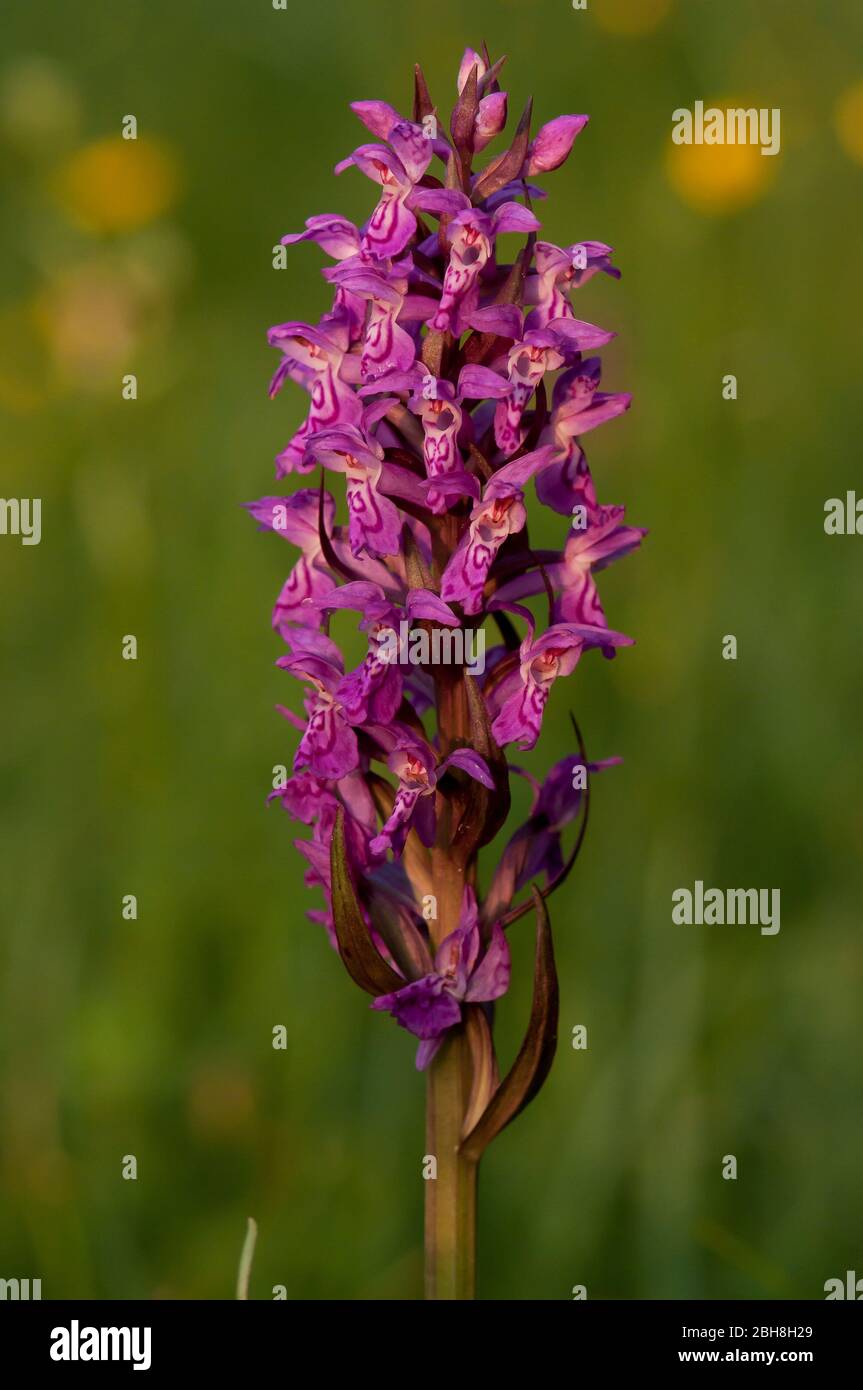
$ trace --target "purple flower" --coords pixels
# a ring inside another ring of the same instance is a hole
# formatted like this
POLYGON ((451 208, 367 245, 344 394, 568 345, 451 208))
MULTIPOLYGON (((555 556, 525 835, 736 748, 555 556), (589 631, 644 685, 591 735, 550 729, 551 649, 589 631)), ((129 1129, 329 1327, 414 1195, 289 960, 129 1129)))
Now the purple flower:
POLYGON ((315 777, 325 779, 340 779, 356 769, 359 762, 357 736, 347 721, 342 705, 335 694, 343 676, 342 657, 335 644, 322 633, 298 626, 287 633, 292 655, 279 658, 276 665, 309 682, 311 687, 306 698, 307 722, 294 759, 294 770, 309 769, 315 777))
POLYGON ((593 575, 616 559, 622 557, 638 547, 646 533, 645 529, 622 525, 624 507, 607 507, 602 509, 597 523, 581 531, 572 530, 566 544, 563 562, 554 577, 562 590, 554 612, 561 621, 570 623, 605 626, 606 620, 593 575))
POLYGON ((433 971, 391 993, 380 996, 370 1005, 373 1009, 390 1012, 399 1024, 421 1040, 416 1059, 417 1069, 422 1070, 428 1066, 440 1046, 446 1031, 461 1022, 463 1004, 489 1002, 500 997, 508 990, 511 967, 509 949, 505 934, 497 922, 493 926, 483 954, 474 889, 466 886, 464 892, 458 927, 442 941, 435 955, 433 971))
POLYGON ((575 318, 568 292, 580 286, 601 270, 615 278, 619 278, 620 273, 611 263, 612 248, 602 243, 589 241, 578 243, 562 248, 548 242, 538 241, 535 248, 536 272, 527 285, 525 295, 527 302, 535 305, 527 317, 526 324, 527 329, 538 329, 546 327, 550 321, 561 318, 575 318))
POLYGON ((506 124, 507 116, 507 93, 499 91, 488 94, 480 100, 474 125, 473 144, 474 152, 481 152, 491 140, 501 133, 506 124))
POLYGON ((581 528, 598 520, 599 510, 595 490, 585 456, 578 442, 579 436, 629 409, 632 400, 628 393, 602 393, 598 391, 601 367, 599 358, 588 358, 563 372, 554 384, 550 420, 541 437, 542 443, 554 445, 557 457, 538 479, 537 494, 543 504, 574 518, 573 525, 581 528))
POLYGON ((307 419, 277 459, 277 477, 295 471, 304 472, 314 465, 306 457, 307 442, 317 431, 333 427, 337 424, 356 424, 362 419, 362 404, 342 374, 350 341, 350 323, 346 314, 341 312, 325 318, 318 327, 295 321, 272 328, 268 335, 269 343, 283 353, 282 361, 271 383, 271 396, 277 393, 286 377, 290 377, 304 387, 311 395, 311 406, 307 419))
MULTIPOLYGON (((315 474, 287 497, 266 496, 247 506, 260 528, 275 531, 296 548, 271 618, 287 649, 276 664, 301 684, 305 713, 278 706, 296 737, 292 776, 270 796, 306 829, 298 844, 307 887, 324 896, 308 915, 324 926, 352 978, 419 1040, 418 1067, 428 1066, 447 1035, 458 1066, 435 1083, 464 1078, 461 1152, 469 1161, 542 1085, 554 1046, 557 992, 548 918, 537 893, 550 897, 568 872, 586 827, 585 777, 618 760, 588 763, 579 730, 542 783, 507 761, 509 746, 535 747, 553 685, 570 677, 587 649, 610 656, 632 640, 608 626, 597 582, 603 568, 637 548, 646 534, 600 498, 583 449, 583 436, 629 409, 628 393, 601 390, 599 350, 615 335, 575 316, 571 293, 599 274, 618 279, 611 246, 596 240, 557 245, 537 237, 545 193, 533 179, 562 166, 588 116, 558 116, 531 135, 529 106, 509 138, 500 61, 468 47, 460 60, 455 110, 441 119, 417 66, 411 120, 385 100, 356 100, 351 108, 372 136, 336 168, 356 168, 375 184, 363 222, 334 213, 307 217, 304 229, 281 238, 286 247, 313 242, 329 259, 320 274, 331 301, 316 324, 290 320, 269 330, 269 343, 281 354, 269 395, 292 383, 309 397, 306 417, 277 458, 277 475, 315 474), (537 904, 536 972, 529 1034, 510 1072, 500 1081, 489 1007, 509 987, 510 961, 505 932, 527 909, 537 904), (526 818, 512 816, 509 774, 527 778, 534 795, 526 818), (338 641, 352 612, 365 644, 346 661, 338 641), (500 135, 499 152, 477 163, 477 156, 500 135), (547 509, 544 532, 536 527, 536 509, 547 509)), ((455 1162, 452 1142, 435 1147, 442 1168, 455 1162)))
POLYGON ((509 840, 498 862, 483 908, 485 920, 493 920, 504 915, 519 892, 532 881, 543 878, 547 886, 564 873, 563 833, 582 809, 588 774, 592 776, 608 767, 620 764, 621 758, 611 758, 586 764, 580 754, 571 754, 554 765, 541 785, 521 769, 512 768, 533 783, 534 796, 528 817, 509 840))
POLYGON ((484 587, 493 561, 504 542, 523 528, 527 517, 524 501, 523 484, 550 461, 554 449, 546 447, 504 466, 494 473, 484 490, 482 499, 472 509, 469 526, 463 535, 443 574, 441 596, 445 601, 460 601, 466 613, 473 614, 479 612, 484 587))
MULTIPOLYGON (((307 219, 305 232, 281 237, 282 244, 292 245, 307 241, 314 241, 336 261, 362 264, 367 258, 362 249, 360 233, 353 223, 337 215, 324 215, 307 219)), ((352 344, 361 334, 365 311, 364 302, 345 288, 339 287, 334 298, 333 311, 347 320, 349 331, 349 340, 352 344)))
POLYGON ((431 328, 440 331, 451 330, 458 335, 469 325, 472 314, 479 306, 479 277, 493 255, 496 237, 499 232, 516 231, 530 232, 540 225, 533 214, 517 203, 507 201, 491 215, 469 205, 451 219, 447 228, 450 250, 440 302, 430 322, 431 328))
POLYGON ((415 344, 413 338, 398 324, 398 317, 403 310, 408 289, 409 262, 385 271, 349 264, 332 271, 330 278, 355 299, 368 303, 369 309, 365 324, 363 352, 360 361, 360 376, 365 383, 388 372, 408 370, 415 361, 415 344))
POLYGON ((528 176, 554 171, 567 159, 576 137, 588 122, 588 115, 562 115, 542 126, 529 148, 526 172, 528 176))
MULTIPOLYGON (((522 421, 525 409, 539 384, 548 372, 557 369, 577 352, 609 342, 614 334, 574 319, 558 318, 550 322, 546 328, 527 331, 521 341, 515 343, 508 353, 506 363, 507 380, 494 390, 499 399, 494 418, 495 440, 505 457, 509 457, 521 447, 525 434, 522 421)), ((612 410, 606 418, 620 411, 612 410)))
POLYGON ((471 73, 475 68, 478 82, 485 77, 487 66, 480 54, 468 46, 464 51, 461 59, 457 76, 456 86, 459 96, 463 92, 471 73))
POLYGON ((631 644, 632 639, 602 627, 570 623, 556 623, 538 638, 528 635, 521 644, 518 670, 501 682, 494 695, 498 711, 492 725, 492 732, 500 745, 515 741, 524 750, 534 747, 539 735, 544 711, 552 686, 556 680, 572 673, 584 649, 590 646, 614 647, 631 644))
POLYGON ((562 373, 555 383, 553 394, 553 405, 550 428, 554 443, 560 448, 569 451, 572 440, 629 409, 632 397, 627 393, 605 393, 598 391, 601 372, 600 358, 590 358, 562 373))
POLYGON ((457 210, 459 203, 447 190, 428 188, 420 184, 434 152, 433 142, 420 125, 400 120, 391 127, 386 138, 391 148, 373 144, 361 146, 335 168, 338 174, 353 164, 382 187, 380 199, 364 229, 361 244, 363 250, 377 258, 391 258, 401 254, 416 231, 417 224, 413 209, 434 212, 457 210))
MULTIPOLYGON (((319 615, 309 607, 309 601, 321 598, 335 588, 335 581, 323 556, 318 526, 319 496, 315 490, 303 489, 288 497, 267 497, 245 505, 264 529, 271 529, 300 548, 301 555, 282 588, 273 611, 272 626, 282 633, 287 624, 296 623, 307 626, 319 626, 319 615)), ((331 494, 326 493, 324 499, 324 524, 326 531, 332 531, 335 512, 335 502, 331 494)))
POLYGON ((312 435, 307 444, 307 457, 336 471, 346 473, 350 544, 353 556, 359 556, 365 551, 374 556, 384 556, 399 552, 401 521, 398 507, 377 489, 383 469, 384 451, 378 441, 366 430, 351 426, 341 428, 320 430, 312 435))
POLYGON ((354 224, 341 216, 325 214, 307 218, 305 232, 285 235, 281 239, 282 244, 291 245, 307 241, 314 241, 333 258, 340 261, 360 253, 360 235, 354 224))
MULTIPOLYGON (((421 395, 411 398, 410 407, 419 415, 423 429, 423 457, 427 478, 434 479, 460 473, 463 467, 463 460, 458 447, 458 439, 463 427, 464 415, 455 388, 449 381, 438 379, 426 374, 423 378, 421 395)), ((428 502, 433 512, 445 511, 448 501, 446 492, 429 488, 428 502)))
MULTIPOLYGON (((307 887, 322 887, 329 898, 331 890, 330 858, 329 849, 339 808, 346 810, 345 830, 348 859, 354 870, 368 872, 374 863, 369 848, 375 825, 375 810, 372 798, 360 772, 353 772, 338 780, 325 780, 306 772, 301 772, 288 779, 284 786, 270 793, 268 801, 278 800, 291 817, 312 828, 312 840, 297 840, 293 843, 309 864, 304 879, 307 887)), ((325 925, 333 945, 337 945, 331 913, 322 914, 313 910, 307 914, 311 920, 320 921, 325 925)))
POLYGON ((392 811, 371 846, 373 853, 382 853, 390 849, 397 855, 401 854, 409 830, 415 828, 424 844, 431 845, 435 832, 434 796, 439 778, 450 767, 457 767, 490 790, 494 790, 494 784, 484 758, 470 749, 457 749, 441 762, 429 744, 409 730, 400 730, 389 741, 391 748, 386 764, 398 780, 392 811))
POLYGON ((380 585, 364 581, 354 581, 333 590, 314 603, 317 610, 353 609, 365 615, 359 627, 369 635, 369 650, 361 666, 341 679, 335 693, 347 720, 352 725, 374 724, 387 725, 394 719, 402 701, 403 675, 396 662, 397 650, 395 639, 402 623, 417 618, 433 619, 449 626, 457 626, 459 620, 438 596, 426 590, 418 589, 409 592, 405 609, 398 608, 388 599, 380 585))

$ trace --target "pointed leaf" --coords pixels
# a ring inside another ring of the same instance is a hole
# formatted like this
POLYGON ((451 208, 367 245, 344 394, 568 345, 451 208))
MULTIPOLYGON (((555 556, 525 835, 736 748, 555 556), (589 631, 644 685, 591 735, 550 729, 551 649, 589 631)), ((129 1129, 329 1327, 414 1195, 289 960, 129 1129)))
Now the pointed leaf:
POLYGON ((375 946, 361 912, 351 878, 347 858, 344 823, 344 808, 339 806, 334 827, 330 856, 333 917, 340 956, 351 978, 365 991, 375 996, 391 992, 402 987, 405 982, 383 959, 375 946))
POLYGON ((405 568, 405 575, 410 590, 423 589, 435 591, 436 587, 431 573, 412 533, 406 526, 403 531, 403 537, 405 568))
POLYGON ((427 367, 431 375, 438 377, 442 374, 442 363, 445 334, 440 330, 430 329, 423 340, 421 355, 422 364, 427 367))
POLYGON ((375 927, 404 978, 402 983, 414 981, 432 972, 434 967, 432 959, 424 940, 405 907, 395 907, 380 894, 372 894, 370 910, 375 927))
POLYGON ((499 75, 507 60, 505 55, 492 64, 485 44, 483 44, 483 57, 487 64, 487 70, 480 83, 480 95, 500 91, 500 86, 498 80, 499 75))
POLYGON ((529 131, 533 100, 529 100, 520 121, 511 147, 483 169, 477 179, 473 192, 474 202, 488 197, 519 177, 526 159, 529 143, 529 131))
POLYGON ((478 1161, 487 1146, 529 1103, 539 1091, 550 1070, 556 1049, 559 1005, 558 987, 548 913, 542 895, 534 888, 534 898, 537 914, 537 938, 533 1001, 528 1029, 518 1055, 509 1072, 492 1097, 482 1116, 461 1144, 460 1153, 467 1159, 478 1161))
POLYGON ((478 108, 478 73, 476 64, 473 64, 452 113, 450 127, 452 138, 461 158, 463 169, 468 170, 473 149, 473 139, 474 125, 478 108))
POLYGON ((462 1130, 462 1137, 468 1135, 480 1119, 499 1084, 499 1076, 493 1042, 486 1012, 479 1004, 470 1004, 465 1007, 464 1019, 466 1036, 470 1053, 472 1078, 471 1090, 462 1130))
POLYGON ((426 116, 434 114, 434 109, 422 69, 419 64, 415 64, 415 85, 413 115, 413 119, 416 124, 421 124, 426 116))

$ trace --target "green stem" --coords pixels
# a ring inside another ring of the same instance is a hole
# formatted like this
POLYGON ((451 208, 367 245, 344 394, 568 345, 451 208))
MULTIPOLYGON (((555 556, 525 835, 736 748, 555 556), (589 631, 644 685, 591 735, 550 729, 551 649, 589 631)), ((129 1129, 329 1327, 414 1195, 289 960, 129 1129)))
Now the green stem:
POLYGON ((437 1177, 427 1179, 425 1186, 425 1290, 427 1300, 469 1300, 475 1297, 477 1164, 464 1159, 458 1154, 463 1119, 468 1103, 470 1072, 467 1044, 463 1029, 452 1032, 432 1063, 428 1078, 426 1152, 437 1159, 437 1177))
MULTIPOLYGON (((451 1030, 430 1067, 428 1078, 426 1124, 426 1154, 436 1159, 436 1176, 425 1181, 425 1293, 429 1300, 469 1300, 475 1297, 477 1163, 459 1155, 463 1124, 470 1098, 472 1070, 469 1048, 463 1025, 451 1030)), ((437 802, 437 838, 432 853, 432 872, 437 904, 437 918, 429 923, 432 947, 436 948, 459 924, 465 883, 471 869, 453 849, 453 807, 440 795, 437 802)), ((468 737, 470 727, 463 671, 440 665, 434 670, 441 757, 468 737)), ((440 542, 450 554, 457 540, 457 524, 454 518, 444 518, 440 542)))

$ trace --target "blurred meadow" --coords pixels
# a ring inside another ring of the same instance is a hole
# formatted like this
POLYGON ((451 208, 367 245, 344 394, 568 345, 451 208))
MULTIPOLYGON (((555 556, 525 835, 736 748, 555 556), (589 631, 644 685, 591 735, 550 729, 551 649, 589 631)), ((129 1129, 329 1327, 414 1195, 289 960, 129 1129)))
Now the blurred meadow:
MULTIPOLYGON (((367 217, 374 195, 366 179, 331 167, 365 138, 347 102, 377 96, 407 110, 417 59, 441 110, 450 108, 458 59, 468 43, 511 55, 504 76, 513 119, 533 91, 537 123, 567 111, 592 117, 538 210, 550 241, 607 240, 624 278, 595 277, 577 296, 576 313, 619 333, 604 355, 606 389, 634 392, 633 410, 585 441, 602 502, 623 502, 648 541, 599 580, 609 622, 638 641, 610 664, 593 653, 555 690, 533 771, 573 751, 568 709, 575 709, 591 755, 625 760, 595 781, 590 831, 575 873, 551 903, 561 985, 560 1052, 543 1094, 486 1154, 480 1185, 480 1297, 566 1300, 577 1283, 593 1298, 820 1298, 825 1280, 863 1267, 861 980, 860 605, 862 539, 824 535, 824 501, 860 487, 863 158, 863 9, 853 0, 588 0, 460 0, 271 5, 271 0, 7 0, 0 23, 0 433, 3 496, 43 498, 41 545, 0 537, 2 729, 0 748, 0 1277, 42 1278, 43 1298, 231 1297, 247 1215, 260 1225, 251 1297, 398 1299, 421 1296, 423 1093, 408 1035, 370 1011, 315 925, 289 818, 265 802, 274 764, 290 761, 296 739, 273 706, 291 696, 268 615, 293 553, 255 529, 239 504, 274 490, 272 460, 300 422, 306 401, 292 386, 269 403, 267 326, 291 318, 316 320, 328 305, 318 249, 300 246, 276 272, 271 247, 317 211, 367 217), (672 145, 671 112, 696 102, 781 108, 782 152, 672 145), (781 889, 781 931, 671 924, 671 892, 694 884, 781 889), (138 636, 138 662, 121 660, 123 635, 138 636), (120 140, 125 114, 137 116, 139 140, 120 140), (738 661, 721 659, 723 635, 737 635, 738 661), (123 1155, 137 1156, 138 1181, 121 1179, 123 1155), (138 895, 138 920, 122 919, 123 895, 138 895), (724 374, 738 376, 738 400, 722 400, 724 374), (738 1181, 720 1177, 725 1154, 738 1157, 738 1181), (137 401, 120 396, 125 373, 139 380, 137 401), (588 1027, 588 1050, 569 1046, 575 1025, 588 1027), (288 1028, 285 1052, 270 1045, 276 1024, 288 1028)), ((514 986, 498 1012, 504 1064, 517 1048, 529 1009, 533 927, 526 917, 513 931, 514 986)), ((564 542, 553 517, 536 534, 543 546, 564 542)))

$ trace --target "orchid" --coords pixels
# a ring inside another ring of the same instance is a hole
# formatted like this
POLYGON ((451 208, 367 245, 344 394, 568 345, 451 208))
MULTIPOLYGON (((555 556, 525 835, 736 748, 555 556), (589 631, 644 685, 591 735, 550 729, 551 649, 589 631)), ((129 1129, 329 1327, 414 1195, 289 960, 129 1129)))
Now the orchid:
POLYGON ((306 459, 305 444, 318 431, 338 422, 355 423, 361 418, 362 406, 342 375, 342 369, 350 343, 350 319, 343 309, 334 309, 333 313, 314 326, 296 321, 279 325, 268 331, 269 344, 283 352, 283 356, 270 385, 270 395, 275 396, 288 376, 306 388, 311 397, 311 406, 307 419, 277 459, 277 477, 293 471, 307 471, 314 465, 306 459))
POLYGON ((518 668, 498 685, 489 704, 497 711, 491 726, 492 735, 500 745, 515 741, 521 749, 533 748, 539 736, 543 714, 554 682, 561 677, 571 674, 585 649, 592 646, 611 648, 621 645, 631 645, 632 639, 601 626, 571 623, 557 623, 547 628, 538 639, 529 632, 520 646, 518 668))
POLYGON ((482 498, 471 510, 469 522, 442 575, 441 596, 448 601, 460 601, 466 614, 476 614, 481 606, 483 589, 496 556, 507 539, 522 530, 527 519, 523 487, 529 478, 550 462, 553 449, 548 446, 499 467, 484 487, 482 498))
POLYGON ((489 1003, 507 992, 510 976, 510 956, 506 935, 498 922, 494 923, 482 960, 478 960, 481 942, 476 896, 469 884, 465 887, 458 927, 439 946, 435 956, 434 970, 388 995, 379 996, 372 1005, 373 1009, 389 1011, 398 1023, 421 1040, 417 1055, 417 1068, 422 1070, 429 1066, 444 1040, 447 1031, 462 1021, 462 1003, 489 1003))
POLYGON ((281 237, 297 257, 323 252, 332 302, 316 324, 290 320, 269 330, 269 343, 280 355, 269 389, 275 399, 291 381, 310 397, 306 417, 276 460, 277 479, 303 474, 304 487, 246 504, 260 529, 278 533, 296 554, 273 608, 272 624, 284 649, 275 662, 303 698, 278 707, 297 741, 270 796, 301 826, 306 887, 324 898, 307 915, 323 928, 351 978, 417 1042, 416 1067, 428 1077, 427 1153, 437 1160, 437 1177, 427 1183, 426 1280, 432 1299, 474 1296, 476 1167, 489 1143, 538 1094, 553 1060, 557 1023, 557 982, 547 900, 570 873, 584 838, 592 777, 620 759, 589 760, 575 720, 572 747, 541 782, 511 759, 540 743, 549 706, 560 703, 581 658, 596 648, 608 658, 633 641, 608 623, 596 580, 603 568, 639 547, 646 532, 625 522, 624 507, 601 502, 581 441, 588 432, 629 410, 629 394, 600 389, 600 350, 615 334, 576 316, 575 293, 595 275, 619 278, 611 246, 589 239, 562 246, 538 238, 543 190, 532 181, 564 166, 588 116, 558 115, 531 137, 530 103, 507 146, 477 169, 474 158, 504 133, 508 101, 499 81, 504 60, 467 48, 459 65, 456 102, 448 124, 439 119, 419 67, 410 117, 385 100, 356 100, 351 109, 373 137, 335 167, 360 171, 378 187, 366 219, 358 226, 339 214, 309 215, 304 230, 281 237), (493 1006, 510 984, 510 932, 533 908, 537 943, 531 1015, 522 1049, 502 1079, 496 1055, 493 1006), (509 823, 511 778, 527 778, 533 791, 531 809, 490 862, 482 852, 509 823), (529 536, 534 495, 559 531, 556 548, 535 549, 529 536), (358 626, 366 651, 348 661, 334 636, 358 626), (516 234, 519 246, 508 260, 500 237, 516 234))
POLYGON ((536 272, 530 279, 525 290, 525 302, 536 305, 527 316, 527 327, 532 330, 546 327, 551 320, 566 317, 575 318, 569 294, 570 289, 581 286, 601 270, 617 279, 621 273, 611 265, 610 257, 614 249, 599 242, 584 242, 561 248, 545 241, 537 241, 535 249, 536 272))
POLYGON ((491 791, 496 789, 484 757, 466 748, 457 748, 441 761, 424 740, 406 730, 397 735, 394 745, 387 759, 387 765, 397 778, 397 787, 391 813, 371 845, 373 852, 381 853, 388 849, 401 854, 409 828, 415 827, 422 842, 430 846, 434 841, 436 826, 435 793, 439 779, 448 767, 457 767, 491 791))

